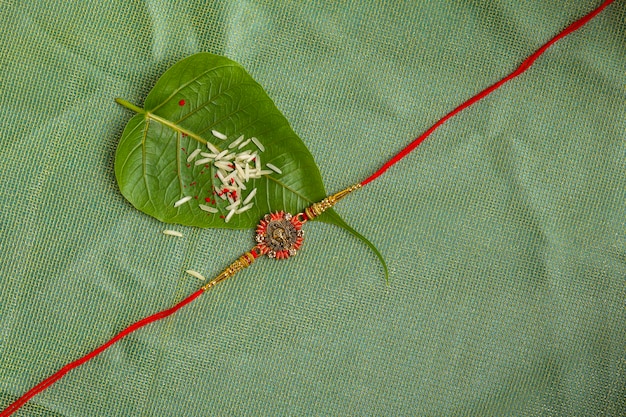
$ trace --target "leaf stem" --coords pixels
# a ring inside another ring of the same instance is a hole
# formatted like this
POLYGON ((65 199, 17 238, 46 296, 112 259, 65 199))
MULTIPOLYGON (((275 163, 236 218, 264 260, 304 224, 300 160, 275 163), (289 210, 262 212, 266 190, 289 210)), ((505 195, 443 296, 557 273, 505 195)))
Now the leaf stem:
POLYGON ((120 105, 128 109, 137 113, 144 114, 147 112, 143 109, 121 98, 115 98, 115 101, 120 105))
POLYGON ((183 128, 168 120, 147 111, 121 98, 115 98, 115 101, 120 105, 130 110, 143 115, 147 118, 154 120, 164 125, 169 127, 175 131, 183 134, 190 137, 203 144, 207 144, 207 140, 196 134, 195 133, 183 128))

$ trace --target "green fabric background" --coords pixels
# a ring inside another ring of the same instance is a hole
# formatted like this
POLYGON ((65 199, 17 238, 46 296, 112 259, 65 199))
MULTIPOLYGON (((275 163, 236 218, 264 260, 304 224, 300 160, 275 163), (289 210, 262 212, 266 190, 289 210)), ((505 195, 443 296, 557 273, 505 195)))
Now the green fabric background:
MULTIPOLYGON (((284 263, 264 259, 168 319, 132 335, 33 399, 17 416, 625 416, 626 407, 626 5, 618 0, 583 29, 555 45, 524 75, 447 123, 413 154, 337 207, 339 214, 378 246, 390 265, 390 284, 385 286, 381 265, 362 243, 340 228, 319 223, 309 224, 302 254, 284 263)), ((118 96, 140 104, 158 77, 176 61, 200 50, 225 55, 241 63, 266 89, 314 155, 330 193, 362 179, 456 105, 513 70, 531 52, 571 22, 597 6, 601 0, 275 1, 32 1, 0 0, 0 409, 66 363, 90 351, 130 323, 176 303, 201 285, 182 271, 191 268, 213 276, 251 244, 251 232, 175 227, 185 235, 181 240, 162 235, 165 225, 133 209, 118 191, 113 172, 114 149, 131 114, 113 103, 118 96)))

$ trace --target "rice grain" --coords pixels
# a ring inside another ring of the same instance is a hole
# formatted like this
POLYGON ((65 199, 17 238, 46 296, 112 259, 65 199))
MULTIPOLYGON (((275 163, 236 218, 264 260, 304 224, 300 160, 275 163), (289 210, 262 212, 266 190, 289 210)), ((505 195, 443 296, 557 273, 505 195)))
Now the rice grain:
POLYGON ((163 230, 163 234, 171 236, 179 237, 183 237, 183 234, 177 231, 173 230, 163 230))
POLYGON ((282 174, 282 172, 279 168, 274 165, 270 163, 268 163, 267 162, 266 167, 270 169, 278 174, 282 174))
POLYGON ((252 137, 251 139, 253 143, 257 146, 260 151, 263 152, 265 149, 263 145, 261 143, 256 137, 252 137))
POLYGON ((174 203, 174 207, 178 207, 183 204, 191 200, 192 198, 191 196, 187 196, 180 199, 174 203))
POLYGON ((187 158, 187 162, 191 162, 200 152, 201 154, 201 149, 197 148, 199 149, 195 149, 187 158))
POLYGON ((203 275, 196 271, 190 269, 185 271, 188 274, 200 280, 205 281, 206 279, 203 275))
POLYGON ((227 138, 227 136, 220 132, 216 130, 213 130, 211 131, 212 135, 221 140, 226 140, 227 138))

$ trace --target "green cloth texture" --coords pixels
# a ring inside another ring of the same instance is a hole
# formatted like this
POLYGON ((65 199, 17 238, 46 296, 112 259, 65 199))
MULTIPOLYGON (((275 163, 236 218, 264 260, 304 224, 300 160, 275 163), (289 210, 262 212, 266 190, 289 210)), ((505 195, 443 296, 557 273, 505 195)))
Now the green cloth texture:
MULTIPOLYGON (((319 222, 307 223, 305 242, 298 256, 286 261, 262 259, 165 320, 135 332, 31 400, 16 416, 626 416, 626 4, 618 0, 582 29, 555 44, 525 74, 447 122, 420 147, 378 179, 336 205, 339 215, 381 249, 390 269, 388 285, 376 256, 360 241, 343 229, 319 222)), ((118 96, 140 105, 160 75, 176 61, 200 51, 224 55, 242 64, 267 91, 314 156, 330 194, 364 179, 415 137, 460 103, 513 71, 531 53, 566 26, 601 4, 601 0, 516 0, 184 1, 7 0, 0 2, 0 404, 0 410, 68 362, 83 356, 135 321, 176 304, 203 284, 183 271, 190 268, 212 277, 253 244, 253 232, 168 226, 134 209, 120 194, 114 175, 114 151, 131 113, 113 102, 118 96), (182 232, 183 239, 162 235, 168 227, 182 232)))

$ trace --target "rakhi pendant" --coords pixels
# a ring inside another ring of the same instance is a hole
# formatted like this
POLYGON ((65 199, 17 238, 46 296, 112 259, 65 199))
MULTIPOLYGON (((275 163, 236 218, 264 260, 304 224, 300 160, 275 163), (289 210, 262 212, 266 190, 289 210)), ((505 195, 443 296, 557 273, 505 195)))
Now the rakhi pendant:
POLYGON ((262 254, 266 254, 269 258, 284 259, 295 256, 303 241, 303 232, 302 227, 304 220, 302 214, 294 216, 290 213, 281 211, 274 213, 266 214, 257 227, 255 239, 257 243, 257 248, 262 254))

